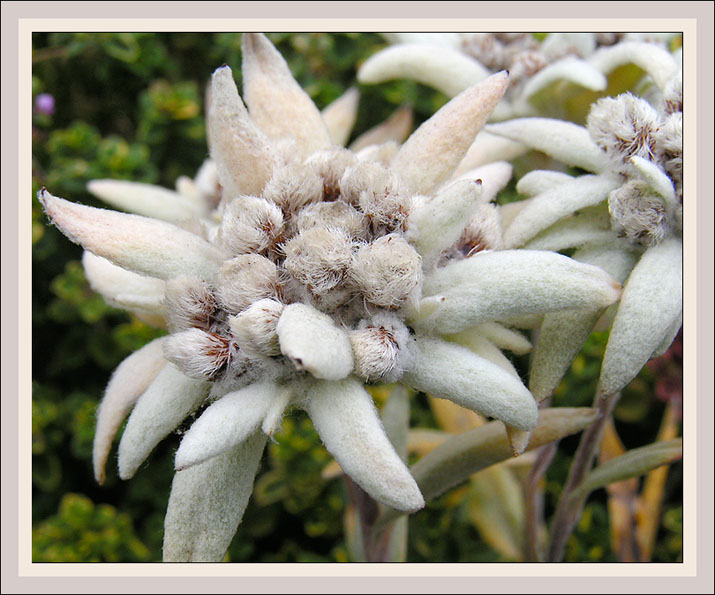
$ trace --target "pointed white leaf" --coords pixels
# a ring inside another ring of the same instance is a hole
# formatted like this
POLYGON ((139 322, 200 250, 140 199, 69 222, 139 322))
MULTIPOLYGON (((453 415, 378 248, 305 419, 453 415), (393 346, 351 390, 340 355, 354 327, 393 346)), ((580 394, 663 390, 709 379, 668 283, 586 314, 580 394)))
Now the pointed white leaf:
POLYGON ((620 294, 620 285, 606 273, 599 268, 577 262, 563 255, 543 251, 507 250, 478 253, 468 259, 452 263, 435 271, 426 277, 423 291, 426 296, 438 294, 445 298, 441 308, 429 321, 418 323, 421 328, 433 329, 443 333, 457 332, 474 324, 524 314, 536 314, 567 309, 604 307, 616 301, 620 294))
POLYGON ((228 450, 247 439, 262 423, 269 408, 285 389, 272 382, 258 382, 224 396, 210 405, 192 425, 183 438, 175 457, 175 467, 177 471, 199 464, 228 450))
POLYGON ((463 407, 477 412, 483 415, 501 420, 520 429, 529 430, 535 428, 538 418, 538 412, 535 400, 520 380, 511 373, 472 352, 468 348, 441 340, 418 335, 415 344, 415 356, 413 366, 403 377, 404 382, 417 389, 426 392, 435 397, 448 399, 463 407))
POLYGON ((393 112, 387 120, 368 130, 356 138, 350 146, 350 150, 356 153, 367 147, 374 145, 380 145, 393 141, 397 143, 402 143, 409 135, 412 130, 413 120, 413 113, 412 109, 409 105, 399 108, 393 112))
POLYGON ((532 430, 524 430, 505 424, 506 431, 512 452, 513 456, 516 457, 525 452, 529 444, 532 433, 532 430))
POLYGON ((516 185, 516 189, 519 194, 529 197, 533 197, 550 190, 563 183, 573 181, 574 177, 568 174, 561 172, 549 170, 532 170, 520 178, 516 185))
POLYGON ((675 237, 669 237, 659 244, 651 247, 643 254, 627 281, 610 334, 604 357, 599 384, 599 394, 606 396, 619 391, 634 378, 669 335, 682 313, 682 241, 675 237))
POLYGON ((318 109, 307 94, 294 79, 285 60, 265 35, 258 33, 244 33, 242 42, 243 60, 242 72, 244 77, 243 94, 252 120, 272 139, 294 138, 296 142, 296 149, 304 156, 331 146, 330 135, 318 109))
POLYGON ((630 42, 622 42, 599 50, 588 60, 592 66, 605 74, 609 73, 621 66, 628 64, 635 64, 644 70, 651 76, 658 87, 663 90, 667 82, 678 70, 677 62, 669 52, 656 44, 634 41, 630 42))
POLYGON ((654 352, 650 358, 653 359, 660 357, 665 353, 674 341, 682 326, 682 321, 683 317, 681 312, 665 336, 663 341, 654 352))
POLYGON ((220 562, 229 546, 241 520, 253 489, 254 480, 266 442, 266 436, 258 430, 244 442, 230 450, 204 463, 176 473, 173 482, 164 527, 163 558, 165 562, 220 562))
POLYGON ((381 417, 385 432, 396 452, 405 463, 407 461, 410 408, 409 395, 407 390, 404 386, 397 384, 391 391, 386 402, 381 411, 381 417))
POLYGON ((487 338, 473 329, 477 327, 472 328, 453 335, 447 335, 445 338, 450 341, 469 348, 473 352, 488 361, 493 363, 508 372, 519 380, 519 374, 509 359, 504 355, 500 349, 487 338))
POLYGON ((508 121, 489 125, 484 129, 491 134, 502 136, 511 140, 519 142, 544 153, 568 165, 580 167, 589 171, 598 172, 604 171, 608 165, 605 154, 593 141, 588 131, 585 127, 569 122, 545 118, 520 118, 508 121))
POLYGON ((305 370, 315 377, 330 380, 339 380, 349 375, 353 369, 353 355, 349 337, 345 331, 337 326, 331 317, 305 304, 295 303, 285 307, 278 322, 276 330, 279 338, 281 352, 292 361, 298 371, 305 370))
POLYGON ((245 194, 258 196, 271 176, 276 161, 276 157, 267 137, 252 120, 238 93, 231 69, 227 66, 222 66, 214 72, 211 84, 211 99, 207 116, 207 133, 211 156, 216 165, 218 179, 223 187, 224 198, 230 200, 241 194, 245 194))
POLYGON ((191 275, 206 279, 214 278, 224 257, 221 251, 198 236, 165 222, 141 216, 116 212, 77 204, 53 196, 45 189, 41 189, 38 196, 52 222, 72 241, 81 245, 87 250, 110 260, 113 264, 139 274, 166 280, 183 275, 191 275))
POLYGON ((482 193, 479 201, 483 203, 491 202, 497 195, 508 183, 512 176, 513 170, 513 166, 506 161, 497 161, 476 168, 459 175, 452 178, 456 181, 459 180, 482 180, 482 193))
POLYGON ((668 205, 672 211, 677 201, 674 187, 672 181, 662 169, 654 162, 648 160, 636 155, 631 158, 631 162, 646 183, 661 196, 666 199, 668 205))
POLYGON ((134 213, 174 223, 183 221, 204 215, 206 211, 204 204, 198 200, 193 200, 182 194, 158 186, 122 180, 99 179, 88 182, 87 189, 96 196, 112 206, 134 213))
POLYGON ((331 103, 322 110, 321 114, 329 133, 332 143, 342 146, 345 146, 356 121, 359 98, 359 92, 357 88, 351 87, 346 92, 331 103))
POLYGON ((470 171, 475 168, 497 161, 510 161, 526 153, 529 149, 526 145, 497 135, 491 134, 484 130, 478 133, 476 138, 469 148, 466 154, 455 172, 454 176, 459 176, 470 171))
POLYGON ((489 70, 476 60, 456 49, 429 43, 411 43, 391 46, 378 52, 365 61, 358 72, 358 81, 363 84, 374 84, 401 78, 412 79, 441 91, 451 98, 472 85, 490 76, 489 70))
POLYGON ((538 72, 525 83, 521 95, 525 98, 529 98, 553 83, 559 81, 567 81, 593 91, 604 91, 607 86, 607 79, 601 72, 585 61, 574 57, 569 57, 549 65, 538 72))
POLYGON ((518 355, 522 355, 531 351, 532 346, 529 340, 521 333, 508 328, 496 322, 486 322, 474 326, 469 329, 465 329, 464 333, 474 332, 484 337, 501 349, 506 349, 518 355))
POLYGON ((293 390, 288 386, 281 388, 270 402, 262 424, 262 430, 269 438, 273 438, 274 434, 280 430, 281 422, 286 409, 289 405, 293 396, 293 390))
POLYGON ((459 240, 466 226, 480 205, 480 199, 483 190, 481 180, 460 180, 451 184, 425 203, 412 209, 408 221, 408 226, 411 242, 422 257, 425 270, 431 269, 441 254, 459 240))
POLYGON ((178 427, 185 418, 200 405, 206 397, 208 390, 208 382, 189 378, 182 373, 172 364, 167 364, 147 389, 139 398, 129 418, 119 446, 119 474, 122 479, 130 479, 159 442, 178 427))
POLYGON ((559 251, 571 248, 589 245, 622 244, 626 246, 627 242, 616 237, 615 233, 610 229, 610 217, 606 209, 595 211, 587 209, 582 213, 578 213, 559 221, 538 234, 532 239, 525 243, 524 248, 530 250, 542 250, 559 251))
POLYGON ((401 175, 412 191, 427 194, 442 182, 450 177, 465 155, 494 108, 505 92, 509 82, 506 72, 500 72, 467 89, 454 98, 418 128, 400 148, 391 165, 401 175))
POLYGON ((552 189, 532 198, 529 203, 516 216, 504 233, 504 242, 507 247, 520 247, 527 241, 562 218, 572 214, 576 211, 599 203, 605 200, 610 192, 621 185, 622 181, 614 177, 586 175, 558 185, 552 189))
POLYGON ((97 421, 93 449, 93 464, 95 479, 101 486, 105 479, 105 467, 114 436, 138 398, 154 380, 166 363, 163 354, 163 346, 164 336, 152 341, 123 360, 113 373, 97 412, 97 421))
POLYGON ((361 383, 351 377, 338 382, 316 382, 310 391, 305 407, 327 449, 336 459, 346 474, 365 491, 377 501, 402 511, 413 512, 424 507, 424 500, 414 480, 400 457, 395 451, 386 435, 370 395, 366 392, 361 383))

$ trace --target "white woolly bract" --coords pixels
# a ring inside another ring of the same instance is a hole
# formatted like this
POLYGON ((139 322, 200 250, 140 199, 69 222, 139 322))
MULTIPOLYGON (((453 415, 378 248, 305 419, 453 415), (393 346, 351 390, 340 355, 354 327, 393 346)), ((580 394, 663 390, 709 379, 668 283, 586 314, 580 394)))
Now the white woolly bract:
POLYGON ((532 198, 529 202, 515 217, 504 233, 504 242, 507 247, 512 248, 521 246, 540 232, 564 217, 572 214, 576 211, 599 203, 605 200, 610 192, 621 185, 622 181, 614 177, 586 175, 576 178, 570 181, 566 181, 532 198))
POLYGON ((262 253, 275 246, 283 231, 283 213, 278 206, 263 199, 251 196, 242 196, 236 198, 229 203, 223 213, 219 235, 219 242, 235 255, 254 253, 262 253))
POLYGON ((167 337, 164 346, 165 357, 190 378, 201 380, 214 380, 219 372, 226 368, 230 363, 234 348, 233 349, 228 339, 215 333, 206 331, 196 328, 190 328, 183 331, 173 333, 167 337))
POLYGON ((519 375, 511 361, 505 356, 499 348, 486 337, 480 333, 475 331, 474 327, 466 331, 445 337, 450 341, 469 348, 472 352, 498 366, 508 372, 519 380, 519 375))
POLYGON ((199 464, 224 452, 245 441, 261 424, 274 399, 278 397, 283 389, 271 382, 258 382, 224 396, 210 405, 192 425, 183 438, 175 457, 175 467, 178 471, 199 464))
POLYGON ((445 298, 442 307, 428 322, 427 327, 442 332, 456 332, 477 323, 500 319, 515 315, 534 314, 567 309, 604 307, 616 301, 620 294, 620 285, 601 269, 580 263, 561 255, 542 251, 508 250, 478 253, 468 259, 452 263, 435 271, 426 277, 422 292, 427 296, 440 295, 445 298))
POLYGON ((521 143, 499 136, 490 133, 485 130, 481 130, 478 134, 476 138, 469 148, 466 154, 454 173, 455 176, 459 176, 468 172, 475 168, 491 163, 499 161, 509 161, 525 153, 529 150, 527 146, 521 143))
POLYGON ((525 100, 557 81, 567 81, 593 91, 604 91, 607 86, 607 79, 602 73, 583 60, 573 57, 568 57, 545 67, 525 82, 520 94, 525 100))
POLYGON ((391 46, 373 55, 363 64, 358 72, 358 81, 364 84, 374 84, 397 78, 412 79, 435 88, 452 97, 474 84, 488 77, 490 73, 482 64, 456 49, 428 43, 411 43, 391 46))
POLYGON ((337 145, 344 146, 347 142, 349 138, 357 117, 357 113, 359 97, 359 92, 357 88, 352 87, 323 109, 321 113, 322 118, 328 130, 332 143, 337 145))
POLYGON ((254 480, 267 439, 259 430, 247 440, 230 450, 210 460, 175 474, 164 525, 163 560, 167 562, 220 562, 229 546, 243 515, 253 489, 254 480))
POLYGON ((380 313, 368 319, 362 319, 357 328, 349 333, 355 361, 355 374, 367 382, 396 382, 410 363, 410 352, 408 348, 409 338, 409 331, 401 320, 394 315, 386 313, 380 313))
POLYGON ((106 388, 104 396, 97 410, 97 421, 93 449, 93 464, 95 479, 101 486, 105 479, 105 466, 115 434, 139 397, 154 380, 160 371, 167 363, 163 356, 163 343, 165 338, 161 337, 152 341, 123 360, 113 373, 106 388))
POLYGON ((216 297, 223 307, 229 312, 234 314, 240 312, 256 301, 264 298, 275 297, 278 291, 279 281, 279 273, 276 265, 267 258, 256 254, 243 254, 225 262, 219 271, 217 284, 216 297))
POLYGON ((350 150, 357 153, 369 147, 384 145, 387 143, 402 143, 409 135, 412 130, 413 116, 412 110, 410 106, 403 106, 394 111, 387 120, 368 130, 356 138, 350 145, 350 150))
POLYGON ((265 435, 272 438, 276 432, 280 430, 282 418, 286 410, 290 403, 295 391, 295 386, 280 385, 270 403, 262 423, 261 428, 265 435))
POLYGON ((316 227, 323 227, 329 229, 342 229, 351 239, 367 239, 369 220, 359 211, 346 202, 340 201, 322 202, 303 208, 294 221, 298 231, 304 231, 316 227))
POLYGON ((113 264, 108 260, 85 250, 82 257, 84 271, 91 288, 102 295, 109 304, 139 314, 145 320, 148 315, 157 318, 162 324, 166 314, 162 301, 165 289, 165 282, 160 279, 139 275, 113 264))
POLYGON ((499 207, 494 204, 479 204, 472 218, 466 226, 457 246, 462 250, 464 256, 470 256, 479 251, 486 250, 500 250, 504 247, 501 215, 499 207))
POLYGON ((220 250, 199 237, 169 223, 141 216, 116 212, 77 204, 52 196, 45 188, 38 191, 38 197, 52 221, 70 240, 81 245, 87 250, 108 260, 118 266, 139 274, 166 280, 182 275, 192 275, 208 280, 214 277, 224 256, 220 250))
POLYGON ((356 379, 346 379, 339 382, 317 382, 310 388, 305 408, 327 449, 335 458, 343 469, 362 489, 379 502, 405 512, 413 512, 424 507, 424 500, 415 481, 386 436, 371 397, 356 379))
POLYGON ((229 318, 231 332, 241 350, 248 355, 259 355, 272 356, 280 354, 280 348, 276 328, 280 316, 284 308, 283 304, 273 299, 262 299, 255 302, 236 316, 229 318))
POLYGON ((346 332, 337 326, 331 317, 307 305, 297 303, 286 306, 278 322, 277 329, 281 351, 294 365, 298 371, 307 371, 315 377, 328 380, 341 380, 353 371, 353 356, 349 338, 346 332))
POLYGON ((529 197, 533 197, 550 190, 563 183, 573 181, 574 177, 568 174, 561 172, 549 170, 532 170, 521 177, 516 185, 516 189, 519 194, 529 197))
POLYGON ((414 292, 419 291, 422 279, 421 256, 400 235, 390 234, 381 237, 359 249, 355 255, 354 262, 350 272, 352 278, 368 302, 385 308, 398 307, 407 299, 412 297, 419 298, 414 292))
POLYGON ((456 169, 508 86, 508 75, 504 72, 500 72, 467 89, 454 98, 418 128, 402 146, 391 164, 412 191, 427 194, 450 176, 456 169))
POLYGON ((460 180, 451 184, 422 205, 413 209, 408 219, 408 236, 423 259, 425 270, 432 268, 441 254, 459 240, 466 226, 478 208, 483 190, 481 180, 460 180))
POLYGON ((119 475, 122 480, 131 479, 156 445, 171 432, 175 430, 187 416, 197 408, 206 397, 208 390, 208 382, 190 378, 177 369, 173 364, 167 364, 156 377, 149 387, 139 398, 129 418, 119 446, 119 475))
POLYGON ((297 152, 305 156, 319 150, 327 148, 332 144, 328 130, 318 110, 308 95, 294 79, 285 60, 265 35, 258 33, 244 33, 242 41, 243 61, 242 73, 244 81, 243 94, 252 119, 271 139, 295 138, 297 152))
POLYGON ((480 198, 480 202, 487 203, 495 199, 497 195, 508 183, 512 176, 513 170, 513 166, 506 161, 497 161, 476 168, 458 176, 455 176, 455 181, 462 180, 482 180, 482 192, 480 198))
POLYGON ((210 319, 216 307, 216 302, 212 291, 208 284, 200 279, 191 277, 179 277, 166 283, 166 288, 164 298, 164 305, 166 309, 169 328, 171 332, 184 330, 195 327, 208 330, 210 323, 210 319))
POLYGON ((616 316, 611 329, 599 381, 599 393, 604 396, 612 394, 620 390, 631 381, 662 344, 666 336, 672 336, 672 327, 682 314, 682 240, 671 236, 658 245, 650 247, 643 255, 626 282, 616 316))
POLYGON ((312 167, 294 164, 288 164, 276 168, 272 176, 267 183, 262 194, 263 198, 276 204, 287 213, 295 213, 310 203, 315 203, 321 200, 323 195, 323 181, 316 171, 312 167))
POLYGON ((655 163, 638 156, 631 157, 631 163, 635 169, 648 186, 658 194, 665 199, 666 204, 671 211, 676 205, 676 194, 673 182, 659 166, 655 163))
POLYGON ((93 194, 112 206, 134 213, 174 223, 197 217, 205 214, 206 208, 200 199, 194 200, 176 192, 154 185, 122 180, 101 179, 88 182, 87 189, 93 194))
POLYGON ((632 41, 618 43, 612 46, 600 49, 591 56, 589 61, 592 66, 607 75, 620 66, 628 64, 635 64, 644 70, 651 76, 658 87, 662 90, 678 69, 677 62, 669 52, 656 44, 632 41))
POLYGON ((499 135, 524 144, 540 151, 568 165, 580 167, 589 171, 598 172, 607 169, 607 161, 606 157, 592 139, 587 129, 581 126, 569 122, 545 118, 520 118, 504 122, 488 125, 485 130, 492 134, 499 135))
POLYGON ((214 72, 211 84, 211 98, 207 116, 207 134, 212 158, 216 164, 218 178, 223 188, 224 197, 229 200, 243 194, 258 195, 270 177, 277 159, 268 139, 251 119, 238 93, 231 70, 228 66, 223 66, 214 72))
POLYGON ((599 209, 587 209, 582 212, 566 217, 538 234, 524 245, 525 250, 541 250, 560 251, 570 248, 598 244, 604 244, 616 241, 615 235, 611 229, 611 221, 607 209, 597 208, 599 209))
MULTIPOLYGON (((529 380, 529 387, 535 398, 539 401, 551 396, 593 329, 603 312, 603 308, 594 308, 550 313, 546 314, 540 329, 531 365, 529 380)), ((636 256, 630 251, 617 248, 611 243, 601 247, 579 250, 573 255, 576 260, 602 268, 621 283, 625 281, 637 260, 636 256)))
POLYGON ((494 322, 484 322, 462 332, 465 333, 474 332, 484 337, 501 349, 505 349, 517 355, 523 355, 531 351, 532 347, 531 343, 522 333, 508 328, 501 324, 494 322))
POLYGON ((647 184, 639 180, 632 180, 610 193, 608 197, 608 205, 613 230, 633 243, 647 246, 661 242, 669 231, 668 206, 664 198, 655 194, 647 184))
POLYGON ((529 430, 535 428, 538 418, 538 412, 535 400, 520 380, 510 372, 474 353, 468 348, 441 340, 417 335, 414 347, 414 360, 412 366, 403 376, 404 382, 435 397, 448 399, 463 407, 503 421, 520 429, 529 430))

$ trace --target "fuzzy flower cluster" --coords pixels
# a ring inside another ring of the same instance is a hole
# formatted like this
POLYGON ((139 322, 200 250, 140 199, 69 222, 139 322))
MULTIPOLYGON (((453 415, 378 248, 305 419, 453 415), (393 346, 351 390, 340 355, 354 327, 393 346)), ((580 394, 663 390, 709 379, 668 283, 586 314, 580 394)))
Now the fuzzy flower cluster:
POLYGON ((352 93, 321 114, 292 76, 285 61, 265 36, 252 33, 243 35, 243 100, 227 65, 216 70, 211 81, 207 128, 211 157, 194 181, 182 177, 176 191, 103 179, 88 186, 98 197, 135 215, 87 207, 39 192, 47 214, 68 238, 86 248, 84 263, 90 284, 110 301, 170 331, 124 360, 111 379, 99 411, 94 454, 95 474, 101 483, 114 436, 129 414, 119 446, 119 476, 131 479, 157 444, 190 417, 196 417, 175 455, 176 470, 165 523, 164 556, 166 560, 221 560, 243 515, 266 440, 280 430, 281 417, 292 407, 303 408, 344 472, 377 501, 407 513, 425 506, 420 488, 390 442, 364 383, 398 382, 504 422, 515 453, 523 452, 538 420, 537 402, 499 348, 528 351, 529 343, 513 326, 545 312, 601 309, 619 300, 621 285, 601 269, 546 250, 505 250, 504 218, 491 200, 511 177, 511 166, 502 162, 461 175, 460 162, 508 87, 507 73, 497 73, 457 95, 399 146, 394 121, 369 135, 373 141, 352 152, 335 143, 347 137, 356 99, 352 93))

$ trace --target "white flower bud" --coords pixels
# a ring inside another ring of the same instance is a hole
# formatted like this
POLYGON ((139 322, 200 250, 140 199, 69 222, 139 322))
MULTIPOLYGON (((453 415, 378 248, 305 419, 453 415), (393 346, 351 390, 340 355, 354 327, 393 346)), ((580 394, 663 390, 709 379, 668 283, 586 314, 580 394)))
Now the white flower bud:
POLYGON ((274 356, 280 354, 280 347, 276 327, 284 306, 281 302, 271 299, 262 299, 255 302, 238 315, 228 318, 231 332, 241 350, 249 356, 256 355, 274 356))
POLYGON ((660 157, 663 167, 672 180, 678 196, 682 203, 682 152, 683 148, 682 135, 682 112, 676 112, 669 116, 659 130, 657 136, 658 149, 660 153, 660 157))
POLYGON ((679 72, 679 74, 671 78, 665 86, 663 92, 664 110, 667 114, 682 113, 682 76, 679 72))
POLYGON ((653 161, 656 154, 656 136, 659 126, 659 116, 655 109, 647 102, 627 92, 614 98, 608 97, 598 100, 591 109, 587 121, 587 128, 595 143, 605 151, 617 171, 624 173, 631 171, 630 158, 636 156, 653 161))
POLYGON ((666 208, 664 200, 651 191, 648 185, 638 180, 632 180, 610 193, 608 199, 608 204, 613 230, 621 236, 625 237, 633 243, 648 246, 660 243, 668 231, 668 224, 666 208))
POLYGON ((479 205, 475 214, 468 225, 465 229, 461 238, 456 247, 467 258, 478 252, 486 250, 498 250, 503 249, 503 235, 500 215, 497 206, 490 203, 479 205))
POLYGON ((219 271, 216 295, 218 300, 225 309, 234 314, 240 312, 258 300, 279 295, 280 289, 279 271, 274 263, 262 256, 255 254, 247 254, 238 256, 225 262, 219 271))
POLYGON ((278 206, 263 199, 251 196, 240 196, 231 201, 224 211, 218 238, 220 243, 234 254, 262 253, 276 246, 281 240, 283 232, 283 214, 278 206))
POLYGON ((421 257, 400 235, 390 234, 379 238, 358 250, 351 272, 352 277, 367 301, 375 305, 388 308, 398 307, 408 298, 418 298, 412 293, 420 287, 422 279, 421 257))
POLYGON ((325 201, 333 201, 340 197, 340 181, 346 169, 357 162, 356 156, 352 152, 342 148, 334 149, 316 152, 306 161, 306 166, 313 166, 323 180, 323 196, 325 201))
POLYGON ((352 260, 352 242, 346 232, 335 228, 314 227, 303 231, 289 241, 284 248, 286 256, 284 263, 285 269, 314 295, 319 296, 324 294, 337 286, 345 277, 352 260))
POLYGON ((356 239, 366 239, 368 231, 368 221, 363 214, 347 203, 341 200, 330 202, 323 202, 309 206, 300 211, 296 219, 296 224, 299 231, 304 231, 315 227, 336 228, 345 231, 349 237, 356 239))
POLYGON ((194 328, 208 330, 211 323, 211 318, 216 308, 216 301, 210 287, 203 280, 193 277, 178 277, 167 282, 163 301, 166 308, 169 330, 173 332, 194 328))
POLYGON ((223 336, 193 328, 169 335, 164 342, 164 354, 166 359, 178 367, 185 375, 195 379, 204 379, 213 380, 228 367, 237 350, 232 341, 223 336))
POLYGON ((409 330, 396 316, 386 313, 380 313, 368 320, 364 319, 360 322, 357 329, 349 333, 355 364, 355 374, 367 382, 394 382, 398 380, 409 364, 410 352, 407 347, 409 339, 409 330))
POLYGON ((297 165, 291 164, 276 169, 264 188, 262 195, 265 199, 278 205, 285 213, 298 211, 306 205, 320 201, 323 195, 323 181, 319 174, 310 166, 297 165))

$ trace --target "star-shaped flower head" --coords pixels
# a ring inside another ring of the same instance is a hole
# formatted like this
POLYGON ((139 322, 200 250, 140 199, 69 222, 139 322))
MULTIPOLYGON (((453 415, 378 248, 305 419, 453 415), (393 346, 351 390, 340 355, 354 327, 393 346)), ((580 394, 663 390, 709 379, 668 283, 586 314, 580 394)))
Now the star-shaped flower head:
MULTIPOLYGON (((201 414, 184 436, 175 458, 176 470, 165 525, 165 560, 221 560, 240 522, 266 440, 278 431, 283 414, 290 406, 305 409, 326 446, 346 473, 375 500, 402 511, 416 511, 425 504, 418 486, 387 437, 365 383, 399 382, 503 421, 518 452, 537 422, 536 402, 495 345, 523 345, 523 338, 497 322, 553 310, 604 307, 617 300, 621 287, 599 268, 543 251, 491 251, 502 238, 497 210, 489 202, 510 177, 512 168, 500 163, 481 171, 495 177, 451 179, 464 154, 508 87, 507 73, 499 73, 463 91, 414 132, 404 144, 369 145, 354 153, 334 144, 325 122, 345 122, 347 118, 324 118, 292 76, 285 61, 264 35, 249 33, 243 37, 243 100, 227 65, 215 70, 211 81, 207 136, 221 194, 213 209, 198 210, 186 219, 126 214, 78 205, 40 191, 40 198, 53 222, 72 240, 85 246, 92 284, 119 305, 136 310, 141 307, 164 320, 170 334, 151 343, 123 361, 111 379, 98 416, 94 471, 101 482, 112 439, 127 412, 132 410, 119 446, 119 477, 131 478, 157 444, 197 410, 201 414)), ((369 137, 379 138, 395 128, 394 121, 369 137)))
MULTIPOLYGON (((664 353, 682 325, 682 74, 677 59, 666 52, 644 56, 632 45, 630 52, 623 55, 646 68, 647 75, 640 87, 648 89, 648 100, 627 93, 598 100, 592 107, 585 127, 566 122, 540 118, 519 119, 489 126, 487 131, 545 153, 562 162, 594 173, 575 177, 555 171, 540 170, 528 173, 517 183, 517 190, 529 198, 514 205, 514 216, 504 235, 506 245, 511 248, 562 250, 578 248, 573 258, 602 267, 626 285, 612 325, 600 376, 599 391, 604 397, 616 393, 632 380, 649 359, 664 353)), ((547 314, 535 352, 529 386, 539 400, 551 394, 602 312, 597 309, 590 313, 547 314)))

